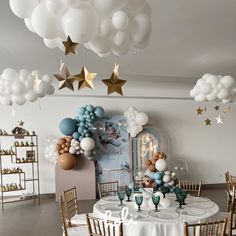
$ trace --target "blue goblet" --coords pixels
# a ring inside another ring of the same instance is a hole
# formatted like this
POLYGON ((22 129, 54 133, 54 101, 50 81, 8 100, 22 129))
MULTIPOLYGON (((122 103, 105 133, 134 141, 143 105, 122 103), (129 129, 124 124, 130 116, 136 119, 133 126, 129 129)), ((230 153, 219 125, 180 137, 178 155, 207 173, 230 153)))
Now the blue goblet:
POLYGON ((143 201, 143 196, 141 195, 137 196, 135 196, 135 201, 138 206, 138 211, 141 211, 140 207, 143 201))

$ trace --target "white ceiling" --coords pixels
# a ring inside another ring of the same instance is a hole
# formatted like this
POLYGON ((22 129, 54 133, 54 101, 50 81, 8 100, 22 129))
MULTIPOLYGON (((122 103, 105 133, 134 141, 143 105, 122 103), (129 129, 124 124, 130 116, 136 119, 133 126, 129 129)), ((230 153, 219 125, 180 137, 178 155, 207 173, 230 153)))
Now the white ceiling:
POLYGON ((16 69, 26 68, 31 70, 38 69, 46 73, 56 73, 59 67, 59 63, 61 58, 65 61, 72 73, 79 72, 83 64, 86 64, 90 71, 98 72, 101 75, 109 75, 115 61, 120 63, 120 72, 124 77, 130 75, 142 80, 147 77, 160 79, 161 78, 179 81, 196 79, 203 74, 207 72, 224 75, 229 74, 236 77, 236 0, 149 0, 153 13, 152 19, 153 25, 153 31, 151 41, 148 47, 139 55, 132 52, 125 56, 121 57, 116 57, 100 58, 93 53, 82 47, 78 56, 70 55, 65 57, 59 49, 52 50, 47 48, 43 43, 41 38, 31 32, 25 27, 24 22, 13 14, 10 9, 7 0, 0 2, 0 71, 7 67, 12 67, 16 69))

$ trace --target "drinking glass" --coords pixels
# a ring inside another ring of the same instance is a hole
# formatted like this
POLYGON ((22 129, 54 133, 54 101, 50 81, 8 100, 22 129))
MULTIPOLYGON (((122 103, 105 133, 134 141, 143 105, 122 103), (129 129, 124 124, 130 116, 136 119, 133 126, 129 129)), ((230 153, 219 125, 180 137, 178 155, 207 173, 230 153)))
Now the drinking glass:
POLYGON ((155 212, 159 211, 158 210, 158 205, 160 201, 160 196, 157 196, 153 194, 152 197, 152 201, 155 206, 155 212))
POLYGON ((164 199, 167 192, 168 194, 170 192, 170 188, 166 186, 162 186, 161 188, 160 186, 160 191, 162 192, 163 196, 164 199))
POLYGON ((176 198, 178 199, 176 199, 179 203, 179 208, 182 208, 183 200, 184 200, 184 196, 181 194, 176 194, 176 198))
POLYGON ((123 201, 125 197, 125 191, 118 191, 118 193, 117 194, 120 201, 120 206, 123 206, 122 200, 123 201))
POLYGON ((132 193, 132 189, 131 189, 127 187, 125 190, 125 192, 128 198, 127 202, 131 202, 130 197, 132 193))
POLYGON ((139 196, 135 196, 135 201, 138 206, 138 211, 141 211, 140 207, 143 201, 143 196, 141 195, 139 196))

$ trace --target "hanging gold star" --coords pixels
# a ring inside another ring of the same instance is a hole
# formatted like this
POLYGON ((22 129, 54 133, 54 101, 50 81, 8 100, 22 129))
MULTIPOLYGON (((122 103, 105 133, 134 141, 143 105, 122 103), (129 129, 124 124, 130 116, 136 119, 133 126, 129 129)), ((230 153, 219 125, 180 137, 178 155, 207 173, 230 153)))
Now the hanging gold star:
POLYGON ((215 111, 216 111, 220 110, 220 106, 216 106, 214 107, 215 111))
POLYGON ((202 115, 202 114, 204 110, 205 109, 203 109, 199 107, 200 108, 196 109, 197 113, 197 115, 202 115))
POLYGON ((93 81, 97 74, 98 73, 90 73, 84 65, 83 67, 80 74, 74 75, 73 76, 74 80, 78 81, 78 90, 83 89, 85 87, 89 88, 94 89, 93 81))
POLYGON ((65 55, 70 54, 68 53, 76 54, 74 55, 78 54, 76 52, 76 48, 78 44, 78 43, 73 42, 70 37, 69 35, 67 38, 67 41, 64 41, 62 42, 65 48, 65 55))
POLYGON ((75 78, 72 78, 66 66, 63 66, 62 70, 61 71, 60 70, 61 74, 54 74, 54 76, 59 82, 59 90, 60 90, 66 87, 67 88, 73 91, 74 91, 73 85, 74 79, 75 78))
POLYGON ((224 118, 219 115, 220 116, 216 117, 217 124, 223 124, 223 122, 224 118))
POLYGON ((118 74, 119 65, 115 64, 115 66, 112 74, 110 78, 111 79, 105 79, 101 81, 108 87, 108 95, 115 92, 123 96, 122 87, 122 86, 128 81, 119 79, 119 72, 118 74))
POLYGON ((210 127, 211 123, 211 121, 208 117, 205 121, 206 126, 208 126, 209 125, 210 127))
POLYGON ((25 123, 21 120, 17 122, 20 124, 17 126, 23 126, 24 124, 25 123))

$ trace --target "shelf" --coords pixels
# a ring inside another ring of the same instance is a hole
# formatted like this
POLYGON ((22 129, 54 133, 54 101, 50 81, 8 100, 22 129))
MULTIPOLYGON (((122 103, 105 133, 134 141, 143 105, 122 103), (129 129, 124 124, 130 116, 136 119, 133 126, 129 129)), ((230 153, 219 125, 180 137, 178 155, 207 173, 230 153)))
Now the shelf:
POLYGON ((14 173, 2 173, 2 175, 7 175, 20 174, 24 174, 26 172, 16 172, 14 173))
POLYGON ((17 154, 0 154, 0 156, 15 156, 17 154))
MULTIPOLYGON (((30 197, 32 198, 20 199, 20 195, 19 197, 12 197, 8 199, 10 200, 5 200, 3 201, 4 204, 16 202, 24 201, 37 199, 38 197, 38 195, 33 195, 35 196, 30 197)), ((0 198, 0 202, 2 202, 1 200, 0 198)))
POLYGON ((13 145, 12 147, 19 148, 24 148, 37 147, 37 145, 30 145, 28 146, 24 145, 26 146, 22 146, 18 145, 20 146, 13 145))
POLYGON ((18 189, 6 191, 1 191, 4 193, 13 192, 27 190, 24 188, 22 189, 18 189))
POLYGON ((11 163, 18 164, 25 164, 38 163, 37 161, 32 161, 30 162, 13 162, 11 163))
POLYGON ((37 178, 29 178, 24 180, 26 181, 24 182, 35 181, 39 181, 39 179, 37 178))
MULTIPOLYGON (((5 135, 0 135, 0 137, 14 137, 17 135, 13 134, 9 134, 5 135)), ((36 135, 24 135, 24 137, 34 137, 38 135, 36 135)), ((22 135, 22 137, 23 137, 23 136, 22 135)), ((17 139, 17 138, 16 137, 16 139, 17 139)), ((20 139, 20 138, 19 137, 19 139, 20 139)))

